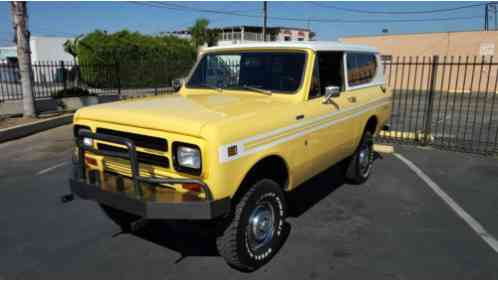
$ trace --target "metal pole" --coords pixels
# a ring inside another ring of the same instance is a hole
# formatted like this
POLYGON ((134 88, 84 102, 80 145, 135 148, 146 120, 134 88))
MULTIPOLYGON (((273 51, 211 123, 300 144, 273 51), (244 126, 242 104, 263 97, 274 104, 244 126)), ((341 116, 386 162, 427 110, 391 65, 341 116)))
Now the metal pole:
POLYGON ((484 30, 487 31, 489 30, 489 4, 486 4, 485 7, 485 17, 484 26, 484 30))
POLYGON ((431 131, 433 108, 434 97, 436 84, 437 74, 437 69, 439 58, 439 56, 433 56, 431 72, 430 84, 428 101, 427 106, 426 117, 424 129, 424 133, 422 145, 428 145, 429 141, 429 135, 431 131))
POLYGON ((117 83, 118 93, 119 98, 121 98, 121 83, 120 70, 120 66, 119 62, 116 62, 115 66, 117 83))
POLYGON ((60 74, 61 72, 61 77, 63 84, 63 89, 66 90, 67 88, 67 78, 65 66, 64 61, 61 60, 59 63, 61 71, 60 74))
POLYGON ((268 41, 266 40, 267 26, 267 1, 263 1, 263 33, 263 41, 268 41))

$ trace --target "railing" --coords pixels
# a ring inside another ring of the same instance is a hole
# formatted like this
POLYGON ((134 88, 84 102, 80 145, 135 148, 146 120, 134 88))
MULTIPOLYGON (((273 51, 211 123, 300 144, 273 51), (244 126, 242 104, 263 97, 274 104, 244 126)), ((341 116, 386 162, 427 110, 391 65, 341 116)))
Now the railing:
POLYGON ((494 61, 492 57, 435 57, 403 57, 388 61, 384 61, 384 72, 386 76, 386 82, 393 91, 393 110, 391 118, 391 132, 382 132, 379 140, 385 142, 398 142, 408 144, 430 145, 442 149, 485 154, 498 154, 498 102, 497 81, 498 63, 494 61))
MULTIPOLYGON (((138 64, 121 63, 117 64, 77 64, 73 62, 55 61, 39 61, 32 65, 33 92, 36 99, 48 98, 55 95, 60 91, 75 88, 86 90, 91 94, 99 95, 120 94, 126 95, 143 94, 156 94, 170 89, 172 80, 186 75, 192 65, 179 65, 174 62, 146 62, 138 64)), ((17 64, 0 64, 0 101, 9 101, 22 100, 22 93, 19 68, 17 64)))

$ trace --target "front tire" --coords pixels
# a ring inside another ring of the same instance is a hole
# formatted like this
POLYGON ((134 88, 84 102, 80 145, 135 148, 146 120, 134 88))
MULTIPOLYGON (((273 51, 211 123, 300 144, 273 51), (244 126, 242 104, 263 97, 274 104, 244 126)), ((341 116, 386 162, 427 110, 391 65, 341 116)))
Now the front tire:
POLYGON ((236 268, 245 271, 253 271, 260 267, 269 261, 282 245, 284 238, 283 230, 286 213, 286 207, 284 194, 281 187, 274 180, 262 179, 252 186, 237 204, 234 211, 232 220, 217 239, 217 246, 219 254, 224 257, 227 263, 236 268))
POLYGON ((370 176, 373 165, 374 158, 373 141, 373 134, 369 131, 365 131, 361 140, 359 146, 351 158, 347 170, 346 175, 346 179, 355 184, 360 184, 366 181, 370 176))

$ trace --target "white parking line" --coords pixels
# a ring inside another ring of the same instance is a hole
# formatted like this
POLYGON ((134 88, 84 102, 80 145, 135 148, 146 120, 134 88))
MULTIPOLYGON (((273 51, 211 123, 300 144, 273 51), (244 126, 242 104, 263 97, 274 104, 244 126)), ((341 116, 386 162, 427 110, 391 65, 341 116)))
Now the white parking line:
POLYGON ((432 180, 419 168, 415 164, 398 153, 394 153, 394 155, 403 162, 423 180, 444 202, 459 216, 497 253, 498 253, 498 242, 491 234, 487 232, 479 222, 470 215, 459 205, 432 180))
POLYGON ((42 175, 49 172, 54 170, 58 168, 66 165, 70 163, 70 161, 64 161, 64 162, 57 164, 48 168, 42 170, 36 173, 37 176, 42 175))

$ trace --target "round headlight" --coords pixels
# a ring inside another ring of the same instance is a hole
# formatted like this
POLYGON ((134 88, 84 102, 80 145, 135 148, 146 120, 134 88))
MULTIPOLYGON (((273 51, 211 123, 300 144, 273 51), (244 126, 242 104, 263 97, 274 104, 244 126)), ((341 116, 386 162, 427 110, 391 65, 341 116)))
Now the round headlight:
POLYGON ((83 143, 85 146, 89 146, 89 147, 93 145, 93 139, 85 137, 84 139, 83 137, 83 143))
POLYGON ((201 165, 200 153, 198 149, 191 147, 181 146, 181 145, 177 147, 176 156, 178 165, 182 167, 193 169, 200 169, 201 165))

